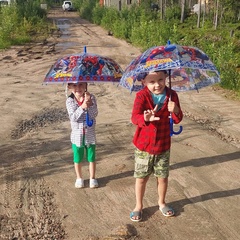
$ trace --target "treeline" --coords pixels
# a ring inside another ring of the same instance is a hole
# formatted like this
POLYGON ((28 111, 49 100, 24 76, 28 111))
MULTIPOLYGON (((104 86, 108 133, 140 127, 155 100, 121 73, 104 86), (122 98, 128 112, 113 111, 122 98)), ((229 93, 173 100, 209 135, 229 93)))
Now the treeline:
MULTIPOLYGON (((152 46, 161 45, 165 45, 169 39, 173 43, 198 47, 208 54, 217 67, 221 75, 221 86, 228 89, 237 91, 240 96, 240 33, 239 10, 240 2, 231 0, 212 0, 211 6, 194 14, 191 10, 191 6, 201 1, 177 0, 159 0, 158 9, 154 8, 150 1, 141 1, 141 5, 122 5, 121 11, 116 7, 108 7, 100 6, 98 0, 74 0, 75 7, 78 9, 80 16, 86 19, 105 28, 116 37, 124 39, 134 45, 140 47, 144 50, 152 46)), ((207 2, 202 0, 202 4, 207 2)))
POLYGON ((31 41, 36 38, 46 36, 48 32, 49 25, 47 22, 47 11, 41 8, 41 0, 17 0, 14 2, 7 6, 0 6, 0 49, 7 48, 12 45, 20 45, 31 41))

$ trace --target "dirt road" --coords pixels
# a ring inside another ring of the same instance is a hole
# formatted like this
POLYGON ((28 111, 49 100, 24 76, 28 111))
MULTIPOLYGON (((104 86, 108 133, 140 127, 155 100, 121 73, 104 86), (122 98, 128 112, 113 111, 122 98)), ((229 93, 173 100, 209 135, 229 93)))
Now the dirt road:
MULTIPOLYGON (((70 127, 65 108, 65 87, 60 85, 43 86, 42 82, 46 73, 57 58, 65 54, 81 52, 85 44, 88 51, 111 57, 124 67, 141 52, 138 49, 123 41, 107 35, 106 31, 79 18, 76 12, 63 12, 59 9, 53 9, 48 15, 59 27, 63 34, 60 38, 52 37, 47 42, 21 47, 15 47, 0 53, 1 91, 0 105, 2 127, 0 129, 1 142, 0 151, 1 170, 0 185, 1 194, 0 199, 0 239, 53 239, 84 240, 109 239, 170 240, 238 240, 240 233, 240 173, 240 113, 239 102, 233 101, 225 97, 226 91, 204 88, 200 93, 192 92, 180 93, 179 95, 185 117, 182 123, 184 130, 181 134, 172 138, 171 168, 167 201, 176 210, 176 217, 166 218, 158 211, 156 182, 153 176, 148 183, 144 202, 143 221, 139 223, 130 222, 129 215, 135 204, 133 169, 133 147, 131 143, 134 127, 130 123, 130 116, 134 95, 112 84, 90 85, 89 90, 97 96, 99 111, 97 121, 97 175, 100 185, 98 189, 74 189, 75 176, 73 166, 70 139, 70 127)), ((88 182, 88 168, 86 163, 82 169, 88 182)))

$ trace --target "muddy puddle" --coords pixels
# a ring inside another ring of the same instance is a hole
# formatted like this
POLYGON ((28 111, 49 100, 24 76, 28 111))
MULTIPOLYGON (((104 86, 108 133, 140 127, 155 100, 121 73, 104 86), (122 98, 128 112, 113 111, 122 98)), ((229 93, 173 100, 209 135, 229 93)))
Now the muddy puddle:
POLYGON ((69 48, 74 47, 78 45, 79 45, 79 43, 71 41, 69 41, 70 37, 71 37, 70 32, 71 25, 71 21, 67 19, 57 19, 55 25, 56 23, 57 28, 61 31, 62 35, 61 35, 60 39, 64 40, 64 41, 57 43, 55 47, 59 50, 67 50, 69 48))
MULTIPOLYGON (((58 50, 63 51, 73 47, 80 46, 81 48, 85 47, 83 45, 78 43, 78 42, 71 41, 71 36, 70 32, 71 26, 71 21, 67 19, 57 19, 55 23, 57 27, 61 32, 61 37, 59 38, 63 41, 61 41, 55 46, 58 50)), ((119 46, 115 44, 109 44, 109 43, 104 46, 106 48, 115 48, 119 46)), ((92 46, 90 47, 100 47, 98 46, 90 45, 92 46)), ((88 44, 84 44, 86 45, 90 46, 88 44)))

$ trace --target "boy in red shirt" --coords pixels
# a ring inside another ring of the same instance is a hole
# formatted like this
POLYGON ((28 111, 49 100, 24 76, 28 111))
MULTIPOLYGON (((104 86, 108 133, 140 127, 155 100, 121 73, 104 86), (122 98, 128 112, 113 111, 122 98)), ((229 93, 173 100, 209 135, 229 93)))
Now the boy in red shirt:
POLYGON ((177 93, 173 90, 169 89, 166 85, 167 71, 159 71, 157 72, 143 73, 138 76, 138 79, 141 80, 144 87, 141 91, 137 92, 133 107, 131 120, 136 126, 136 131, 133 140, 133 142, 136 148, 135 153, 135 167, 134 176, 136 179, 135 187, 136 203, 134 210, 130 213, 130 219, 133 221, 138 222, 142 220, 143 199, 147 182, 152 172, 157 177, 157 185, 159 198, 158 202, 159 208, 163 215, 169 217, 175 215, 174 210, 165 203, 165 198, 168 184, 169 168, 170 150, 171 140, 170 133, 169 114, 171 113, 175 124, 179 123, 183 118, 183 114, 180 105, 177 93))

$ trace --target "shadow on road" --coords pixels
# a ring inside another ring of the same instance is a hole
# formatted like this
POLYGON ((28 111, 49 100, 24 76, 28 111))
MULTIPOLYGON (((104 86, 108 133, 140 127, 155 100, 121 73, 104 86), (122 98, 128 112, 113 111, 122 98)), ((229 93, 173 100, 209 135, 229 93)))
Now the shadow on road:
POLYGON ((235 160, 240 159, 240 152, 238 151, 236 152, 215 156, 203 158, 193 159, 189 161, 176 163, 170 166, 170 170, 174 170, 177 169, 191 166, 194 167, 199 167, 206 166, 214 164, 218 164, 220 163, 227 162, 235 160))
MULTIPOLYGON (((240 196, 240 188, 235 189, 223 191, 218 191, 204 194, 190 198, 182 199, 177 201, 171 202, 168 204, 171 206, 175 209, 175 216, 177 216, 181 215, 181 212, 184 212, 184 208, 186 205, 193 204, 206 201, 220 198, 224 198, 234 196, 240 196)), ((146 219, 142 219, 145 220, 146 220, 156 213, 155 212, 159 211, 159 209, 157 205, 155 206, 149 207, 144 209, 146 219)))

